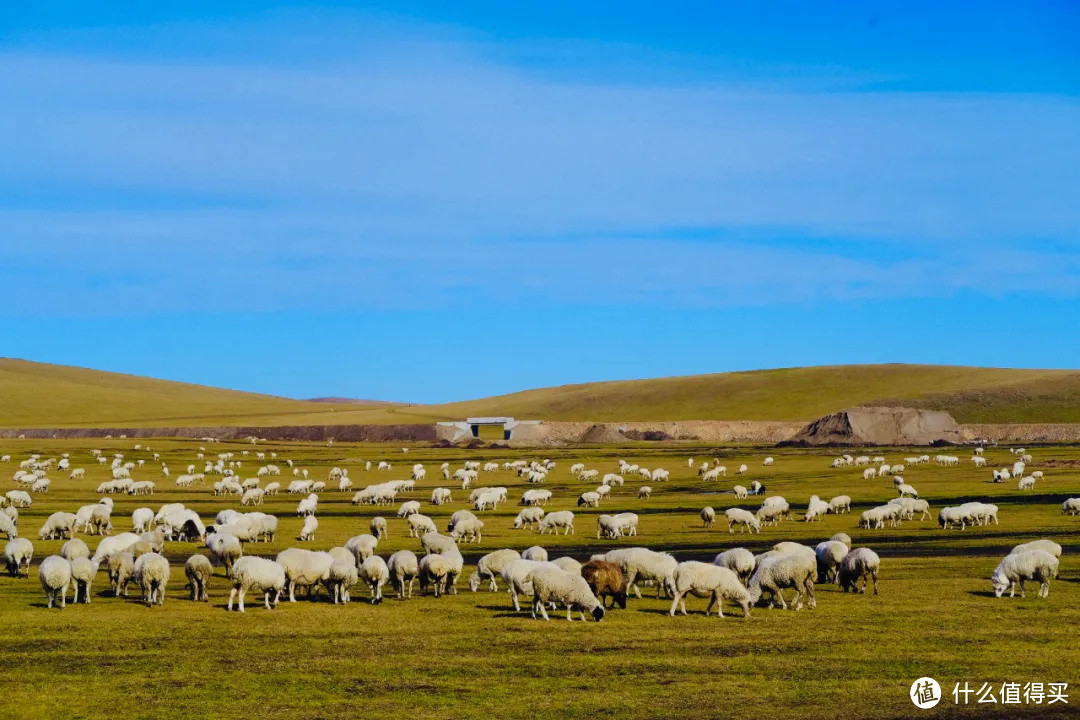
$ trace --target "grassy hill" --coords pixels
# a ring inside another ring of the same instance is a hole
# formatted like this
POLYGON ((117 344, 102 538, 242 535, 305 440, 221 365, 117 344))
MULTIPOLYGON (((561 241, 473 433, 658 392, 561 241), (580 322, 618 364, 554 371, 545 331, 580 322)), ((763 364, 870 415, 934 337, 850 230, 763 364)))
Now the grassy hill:
POLYGON ((596 421, 726 420, 810 420, 837 409, 859 404, 894 404, 948 410, 961 422, 1080 422, 1080 370, 1025 370, 913 365, 874 365, 798 368, 560 386, 444 405, 407 405, 371 402, 310 402, 107 372, 0 358, 0 427, 29 427, 360 424, 418 423, 480 415, 510 415, 525 419, 596 421))
POLYGON ((266 425, 334 424, 417 422, 406 417, 390 416, 395 405, 354 403, 312 403, 284 398, 74 367, 0 358, 0 427, 76 427, 266 425))
POLYGON ((811 420, 833 411, 858 404, 900 405, 949 410, 960 422, 1080 422, 1080 371, 995 369, 948 366, 896 365, 863 365, 782 369, 628 381, 593 383, 532 390, 503 396, 438 406, 439 413, 453 416, 503 414, 524 418, 612 421, 701 420, 811 420))

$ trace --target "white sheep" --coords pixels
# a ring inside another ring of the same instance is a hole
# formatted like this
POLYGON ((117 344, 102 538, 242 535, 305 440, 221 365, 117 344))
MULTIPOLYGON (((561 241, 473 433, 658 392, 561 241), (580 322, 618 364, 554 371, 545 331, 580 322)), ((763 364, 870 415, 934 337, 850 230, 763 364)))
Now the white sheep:
POLYGON ((143 555, 135 560, 133 576, 134 581, 143 589, 143 596, 147 606, 164 605, 165 591, 170 575, 169 564, 165 557, 157 553, 151 552, 143 555))
POLYGON ((751 604, 756 604, 767 591, 770 595, 769 608, 778 601, 783 609, 789 607, 782 596, 782 590, 790 587, 797 590, 791 603, 795 610, 801 608, 800 599, 805 592, 808 599, 808 606, 812 608, 816 607, 816 600, 814 594, 814 580, 817 572, 816 561, 812 551, 809 556, 801 552, 782 552, 773 550, 757 557, 757 566, 748 584, 749 597, 751 604))
POLYGON ((1021 478, 1018 484, 1018 490, 1030 490, 1034 489, 1035 485, 1035 478, 1032 476, 1026 476, 1021 478))
POLYGON ((567 606, 567 620, 572 622, 572 613, 575 608, 579 610, 583 622, 587 611, 598 622, 602 620, 605 614, 603 606, 595 596, 585 580, 580 574, 572 574, 552 565, 543 565, 532 570, 526 578, 526 582, 531 585, 533 593, 532 614, 535 619, 538 610, 545 620, 550 620, 544 604, 558 602, 567 606))
POLYGON ((745 499, 748 493, 747 488, 741 485, 735 485, 732 489, 734 494, 737 499, 745 499))
POLYGON ((359 579, 366 583, 370 590, 372 604, 382 603, 382 588, 390 579, 389 569, 385 561, 377 555, 372 555, 364 560, 358 571, 359 579))
POLYGON ((411 515, 419 513, 421 505, 419 501, 413 500, 402 503, 397 512, 397 517, 407 517, 411 515))
POLYGON ((376 515, 370 522, 369 527, 371 535, 379 539, 384 539, 388 536, 386 519, 376 515))
POLYGON ((1061 510, 1061 514, 1075 515, 1080 514, 1080 497, 1075 498, 1068 498, 1062 503, 1061 510))
POLYGON ((838 569, 836 578, 837 582, 845 592, 849 590, 860 593, 864 593, 869 582, 873 581, 874 595, 878 594, 878 574, 880 566, 880 558, 876 553, 868 548, 856 548, 847 553, 842 560, 838 569), (862 586, 858 587, 858 581, 862 579, 862 586))
POLYGON ((288 592, 290 602, 296 602, 295 593, 297 588, 307 588, 309 598, 316 593, 319 584, 325 582, 329 575, 330 567, 334 562, 334 558, 330 553, 296 548, 289 548, 280 552, 275 559, 285 571, 285 588, 288 592))
POLYGON ((418 538, 428 532, 436 532, 437 528, 433 520, 428 516, 418 513, 416 513, 408 516, 407 521, 409 528, 408 536, 418 538))
POLYGON ((502 549, 483 555, 477 563, 476 571, 469 578, 470 589, 475 593, 479 588, 481 583, 486 580, 492 592, 498 592, 498 586, 496 580, 496 575, 500 574, 505 566, 512 561, 520 559, 521 555, 518 551, 510 549, 502 549))
POLYGON ((748 529, 752 532, 760 533, 760 522, 757 516, 749 511, 741 508, 730 508, 725 511, 725 516, 728 522, 729 533, 733 533, 733 527, 737 524, 741 526, 740 533, 744 532, 748 529))
POLYGON ((71 565, 69 561, 57 555, 53 555, 44 559, 39 567, 39 580, 46 593, 48 602, 48 608, 53 608, 59 599, 59 608, 66 608, 66 597, 68 588, 71 583, 72 575, 71 565))
POLYGON ((10 575, 14 577, 22 576, 28 577, 33 554, 33 544, 26 538, 15 538, 8 541, 5 545, 3 555, 6 567, 10 575))
POLYGON ((351 551, 343 547, 335 547, 328 552, 334 559, 324 583, 331 595, 332 604, 346 604, 350 602, 350 595, 351 589, 358 581, 359 577, 354 555, 351 551))
POLYGON ((305 516, 302 528, 298 538, 299 541, 310 541, 314 540, 319 524, 318 520, 313 514, 305 516))
POLYGON ((998 566, 991 579, 996 597, 1001 597, 1006 590, 1010 590, 1010 597, 1014 597, 1017 584, 1019 584, 1022 598, 1026 596, 1024 582, 1030 580, 1036 580, 1041 584, 1037 597, 1044 598, 1048 596, 1050 580, 1058 576, 1059 559, 1051 553, 1041 549, 1034 549, 1011 554, 1005 557, 998 566))
POLYGON ((73 535, 75 529, 76 519, 76 515, 72 513, 60 512, 53 512, 46 520, 38 531, 38 535, 41 540, 46 540, 58 537, 62 539, 69 538, 73 535))
POLYGON ((389 574, 397 589, 399 598, 411 597, 413 583, 419 573, 419 562, 415 554, 408 550, 402 550, 391 555, 387 564, 389 574))
POLYGON ((748 581, 756 566, 756 560, 753 554, 749 550, 739 547, 719 553, 714 560, 715 565, 725 567, 735 573, 739 580, 745 585, 748 581))
POLYGON ((10 516, 5 513, 0 513, 0 533, 4 533, 10 540, 18 537, 18 530, 16 525, 10 516))
POLYGON ((1048 539, 1044 538, 1015 546, 1010 552, 1010 554, 1016 554, 1033 550, 1042 550, 1051 554, 1056 558, 1060 558, 1062 554, 1062 546, 1048 539))
POLYGON ((833 497, 829 502, 829 511, 836 514, 840 514, 850 512, 851 504, 851 500, 850 496, 844 495, 833 497))
POLYGON ((120 533, 116 535, 103 538, 98 544, 92 559, 95 563, 100 564, 107 561, 114 554, 126 551, 134 544, 140 540, 140 536, 133 533, 120 533))
POLYGON ((681 608, 682 615, 686 615, 685 595, 691 594, 697 597, 709 597, 709 602, 705 610, 706 617, 715 603, 719 617, 723 619, 722 604, 724 599, 735 600, 742 608, 744 617, 749 617, 750 613, 749 593, 740 581, 736 573, 724 566, 695 561, 687 561, 678 564, 673 575, 675 591, 669 615, 674 616, 677 608, 681 608))
POLYGON ((433 489, 431 496, 431 503, 434 505, 442 505, 452 501, 451 490, 447 488, 439 487, 433 489))
POLYGON ((467 542, 480 542, 482 539, 482 531, 484 526, 484 522, 475 517, 473 518, 465 518, 455 524, 454 528, 451 532, 451 536, 455 542, 459 542, 464 539, 467 542))
POLYGON ((521 510, 515 518, 513 526, 513 529, 518 529, 530 527, 533 525, 538 525, 543 518, 545 513, 543 509, 539 507, 528 507, 521 510))
POLYGON ((522 559, 547 562, 549 557, 547 551, 542 546, 534 545, 521 552, 522 559))
POLYGON ((286 570, 277 562, 264 557, 246 556, 238 560, 233 568, 232 583, 227 610, 232 611, 234 599, 238 599, 238 609, 242 614, 245 610, 245 596, 249 591, 264 595, 265 608, 269 610, 276 606, 287 583, 286 570))
POLYGON ((75 596, 73 602, 78 603, 81 597, 84 604, 89 604, 92 583, 98 570, 98 566, 86 557, 79 557, 72 560, 70 560, 72 569, 72 580, 75 586, 75 596))
POLYGON ((538 528, 540 534, 545 534, 550 531, 551 532, 557 534, 559 527, 564 530, 563 535, 574 534, 574 513, 570 511, 557 511, 555 512, 547 513, 540 522, 538 528))
POLYGON ((641 546, 614 550, 592 559, 599 559, 618 564, 626 574, 628 590, 633 590, 638 599, 642 598, 638 581, 646 582, 655 584, 658 598, 662 590, 670 595, 674 594, 674 583, 673 576, 677 561, 669 553, 657 552, 641 546))
POLYGON ((849 553, 849 546, 842 541, 834 540, 827 540, 818 544, 815 548, 818 576, 818 582, 827 583, 831 582, 836 578, 838 569, 843 559, 849 553))

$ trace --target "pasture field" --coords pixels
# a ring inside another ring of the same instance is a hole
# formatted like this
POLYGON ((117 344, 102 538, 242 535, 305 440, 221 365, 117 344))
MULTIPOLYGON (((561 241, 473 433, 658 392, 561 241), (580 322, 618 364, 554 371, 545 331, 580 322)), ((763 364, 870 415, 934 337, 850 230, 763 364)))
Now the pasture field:
MULTIPOLYGON (((110 472, 90 459, 90 447, 148 460, 132 477, 157 482, 154 496, 114 495, 114 532, 130 530, 132 509, 182 501, 209 522, 221 508, 241 509, 238 496, 212 496, 209 484, 178 490, 136 441, 160 451, 174 478, 195 461, 196 441, 95 440, 0 441, 13 461, 0 467, 7 488, 18 461, 34 451, 50 458, 66 451, 88 477, 78 482, 53 469, 51 490, 20 513, 19 529, 36 547, 30 579, 0 578, 0 705, 6 718, 258 717, 295 719, 398 716, 434 718, 727 718, 1074 717, 1080 700, 1080 518, 1060 514, 1061 501, 1080 494, 1080 447, 1029 447, 1045 477, 1032 493, 989 482, 990 470, 971 467, 966 449, 945 450, 962 458, 961 467, 909 466, 905 478, 930 502, 936 518, 877 531, 856 529, 859 511, 894 498, 891 477, 864 481, 860 469, 828 467, 834 450, 634 444, 537 450, 412 448, 406 455, 395 445, 205 443, 208 455, 230 451, 243 461, 240 477, 255 475, 255 451, 275 451, 287 486, 286 457, 321 480, 334 465, 348 468, 355 487, 408 476, 412 462, 425 463, 428 478, 401 499, 418 499, 442 530, 450 513, 466 506, 460 486, 443 481, 440 462, 553 458, 558 464, 544 486, 555 494, 545 509, 574 509, 576 534, 554 536, 510 529, 525 482, 509 471, 481 473, 478 485, 508 486, 510 502, 480 516, 486 524, 482 543, 461 545, 467 565, 455 596, 398 601, 388 586, 384 604, 370 606, 366 588, 358 585, 348 606, 303 600, 267 611, 251 597, 246 614, 226 613, 227 586, 223 568, 216 568, 209 603, 192 603, 184 590, 183 561, 200 547, 176 541, 165 546, 173 572, 164 607, 146 608, 136 596, 113 598, 103 569, 95 581, 91 604, 48 611, 37 576, 38 561, 59 551, 62 541, 38 541, 36 530, 50 513, 97 501, 96 487, 110 472), (669 600, 653 598, 653 590, 597 623, 567 623, 559 612, 547 623, 513 612, 507 593, 469 592, 467 578, 477 558, 497 548, 544 545, 553 558, 567 553, 580 560, 620 545, 644 545, 685 559, 711 560, 717 552, 740 545, 759 552, 784 539, 814 544, 841 530, 882 557, 880 595, 852 595, 818 584, 816 610, 786 611, 756 608, 746 621, 729 605, 725 619, 701 615, 706 600, 689 598, 690 616, 668 617, 669 600), (752 535, 728 534, 721 512, 731 506, 756 508, 761 498, 736 501, 729 488, 755 480, 788 499, 798 519, 810 496, 851 495, 853 512, 808 523, 792 519, 752 535), (988 577, 1013 544, 1049 536, 1064 547, 1060 575, 1047 598, 993 598, 988 577), (577 509, 578 494, 596 486, 570 477, 569 466, 577 460, 603 473, 616 470, 617 458, 672 471, 670 482, 654 482, 651 500, 636 499, 642 480, 630 477, 599 509, 577 509), (955 682, 999 687, 1004 682, 1069 682, 1070 705, 954 705, 951 693, 955 682), (937 508, 977 499, 1000 505, 1000 525, 943 531, 936 524, 937 508), (639 512, 639 538, 596 540, 597 513, 639 512), (921 675, 937 678, 946 696, 936 708, 920 712, 908 699, 909 684, 921 675), (685 461, 718 458, 730 468, 726 481, 704 484, 685 461), (427 501, 436 485, 454 489, 454 503, 436 508, 427 501), (698 514, 705 504, 717 508, 718 524, 705 530, 698 514), (393 462, 390 471, 363 471, 363 460, 393 462), (745 461, 750 472, 738 480, 733 470, 745 461), (770 469, 760 463, 766 453, 777 459, 770 469)), ((313 543, 298 543, 297 495, 280 494, 258 509, 281 517, 276 541, 245 545, 246 553, 271 556, 288 546, 328 549, 367 531, 371 516, 387 516, 390 534, 376 551, 384 557, 403 547, 422 552, 393 507, 352 506, 351 493, 329 490, 319 497, 319 531, 313 543)), ((1001 467, 1015 459, 1003 448, 987 448, 990 467, 1001 467)), ((891 461, 936 450, 873 449, 891 461)))

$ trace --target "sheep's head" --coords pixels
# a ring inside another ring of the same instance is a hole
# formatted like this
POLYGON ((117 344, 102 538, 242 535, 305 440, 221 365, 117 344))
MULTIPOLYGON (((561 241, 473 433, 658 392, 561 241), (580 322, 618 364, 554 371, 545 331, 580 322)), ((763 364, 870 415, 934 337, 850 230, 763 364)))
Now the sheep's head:
POLYGON ((1011 584, 1004 574, 999 572, 995 572, 991 579, 995 595, 995 597, 1001 597, 1011 584))
POLYGON ((591 613, 595 621, 599 622, 603 619, 605 615, 605 611, 603 606, 598 604, 596 607, 594 607, 591 613))

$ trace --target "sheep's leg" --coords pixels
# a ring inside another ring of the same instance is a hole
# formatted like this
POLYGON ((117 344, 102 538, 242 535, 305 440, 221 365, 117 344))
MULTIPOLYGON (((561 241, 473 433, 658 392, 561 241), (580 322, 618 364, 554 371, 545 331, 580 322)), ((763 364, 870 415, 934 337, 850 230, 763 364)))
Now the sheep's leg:
POLYGON ((717 600, 717 596, 715 591, 710 597, 709 601, 705 609, 705 616, 707 617, 714 604, 716 604, 717 600))
MULTIPOLYGON (((682 596, 677 592, 673 600, 671 607, 669 611, 669 616, 674 616, 676 609, 680 604, 682 596)), ((686 614, 685 607, 684 605, 681 613, 686 614)))
POLYGON ((873 570, 871 573, 871 578, 873 582, 874 590, 873 594, 878 595, 878 584, 877 571, 873 570))
POLYGON ((1020 578, 1019 583, 1021 594, 1022 598, 1026 597, 1025 582, 1025 578, 1020 578))
POLYGON ((289 595, 290 602, 296 602, 295 595, 295 583, 291 578, 287 583, 289 595))
POLYGON ((534 613, 535 618, 535 608, 539 609, 542 616, 545 621, 551 621, 547 613, 543 603, 539 598, 534 599, 535 604, 534 613))
POLYGON ((567 607, 567 621, 569 622, 573 622, 572 613, 572 605, 568 604, 567 607))
POLYGON ((774 600, 778 599, 783 610, 787 610, 788 608, 787 604, 784 599, 782 593, 782 589, 778 587, 774 588, 770 588, 773 596, 774 600))

